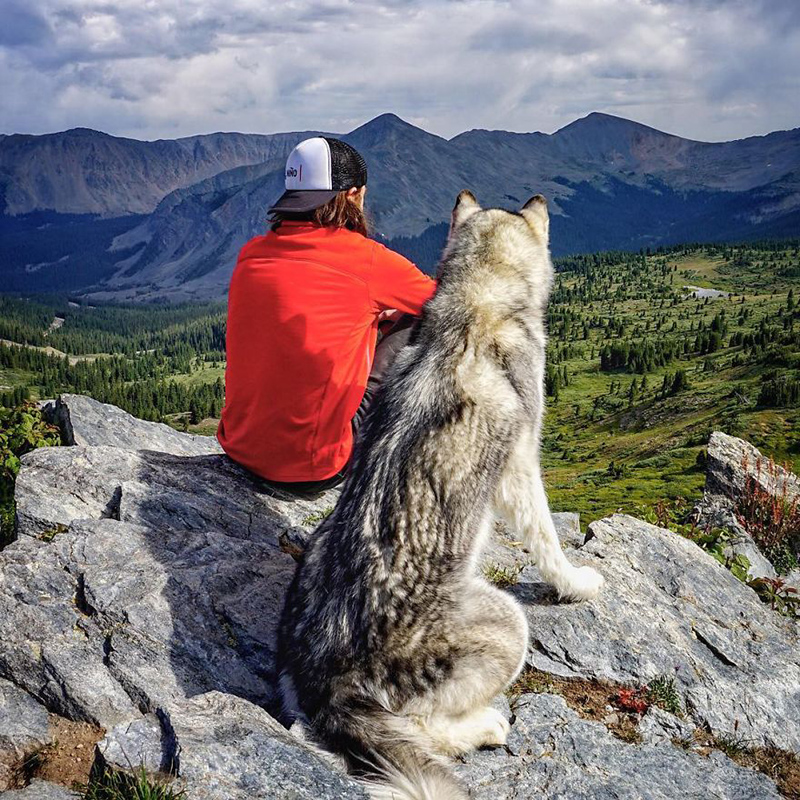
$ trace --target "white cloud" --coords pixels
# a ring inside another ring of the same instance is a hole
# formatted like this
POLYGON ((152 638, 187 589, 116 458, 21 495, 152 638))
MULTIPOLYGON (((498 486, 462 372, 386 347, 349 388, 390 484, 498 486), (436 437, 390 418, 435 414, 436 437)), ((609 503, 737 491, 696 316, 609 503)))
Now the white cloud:
POLYGON ((273 4, 243 0, 44 0, 33 7, 18 0, 0 0, 6 25, 0 36, 0 130, 42 132, 81 125, 141 138, 171 137, 215 130, 271 131, 309 129, 345 131, 386 110, 446 137, 472 127, 551 131, 594 109, 614 113, 699 140, 733 138, 798 125, 797 98, 800 94, 800 4, 793 0, 611 0, 446 0, 386 2, 303 0, 273 4))

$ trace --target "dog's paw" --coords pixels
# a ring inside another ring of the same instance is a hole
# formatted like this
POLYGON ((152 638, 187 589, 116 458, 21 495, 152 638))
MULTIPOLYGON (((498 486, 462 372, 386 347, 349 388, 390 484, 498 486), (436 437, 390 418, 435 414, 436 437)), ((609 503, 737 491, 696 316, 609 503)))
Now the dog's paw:
POLYGON ((481 713, 479 720, 476 726, 476 734, 475 747, 496 747, 505 745, 510 729, 510 724, 501 713, 497 709, 490 707, 486 707, 481 713))
POLYGON ((595 598, 603 588, 605 580, 601 574, 591 567, 584 566, 574 569, 563 584, 558 587, 560 599, 566 602, 578 602, 595 598))

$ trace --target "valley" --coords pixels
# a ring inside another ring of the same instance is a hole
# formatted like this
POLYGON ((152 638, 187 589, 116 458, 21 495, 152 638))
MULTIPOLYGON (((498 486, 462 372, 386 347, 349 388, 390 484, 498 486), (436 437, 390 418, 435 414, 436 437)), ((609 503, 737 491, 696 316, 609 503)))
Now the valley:
MULTIPOLYGON (((744 245, 684 245, 638 253, 611 252, 560 258, 550 309, 547 383, 548 405, 543 443, 546 482, 553 509, 579 511, 584 524, 616 510, 633 511, 679 497, 697 498, 704 482, 704 448, 713 429, 746 438, 771 457, 800 470, 800 243, 795 241, 744 245), (711 288, 722 295, 698 297, 685 287, 711 288)), ((0 298, 0 338, 29 346, 24 348, 0 343, 0 402, 7 406, 68 391, 88 394, 146 419, 164 420, 179 429, 212 435, 224 400, 225 307, 223 303, 86 307, 63 297, 0 298), (65 319, 61 327, 49 329, 55 316, 65 319), (65 356, 44 352, 42 347, 54 347, 65 356)))

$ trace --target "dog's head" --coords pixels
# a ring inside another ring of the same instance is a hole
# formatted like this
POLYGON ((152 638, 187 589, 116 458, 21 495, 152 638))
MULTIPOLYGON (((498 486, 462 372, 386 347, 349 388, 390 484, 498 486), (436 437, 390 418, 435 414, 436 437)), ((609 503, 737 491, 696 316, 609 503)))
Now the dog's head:
POLYGON ((527 234, 536 238, 537 244, 547 246, 549 242, 549 218, 546 199, 538 194, 530 198, 522 207, 519 212, 512 212, 501 209, 482 209, 475 197, 469 190, 463 190, 458 195, 451 216, 449 239, 453 238, 462 226, 478 214, 492 215, 490 219, 479 221, 486 224, 485 228, 493 230, 515 224, 519 230, 524 230, 519 226, 524 222, 527 226, 527 234))
POLYGON ((443 259, 439 269, 440 284, 455 280, 477 282, 484 285, 527 286, 539 301, 545 302, 554 275, 549 253, 549 219, 546 200, 540 195, 536 195, 526 202, 518 212, 495 208, 483 209, 470 191, 462 191, 458 196, 452 213, 450 231, 443 259))

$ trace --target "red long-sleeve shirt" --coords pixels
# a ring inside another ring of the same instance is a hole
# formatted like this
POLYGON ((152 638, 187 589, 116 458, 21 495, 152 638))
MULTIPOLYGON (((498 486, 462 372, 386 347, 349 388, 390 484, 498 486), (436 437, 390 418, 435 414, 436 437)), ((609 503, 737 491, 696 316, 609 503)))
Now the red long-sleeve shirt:
POLYGON ((217 437, 227 455, 264 478, 279 481, 314 481, 332 476, 345 465, 352 451, 351 420, 362 400, 375 351, 379 313, 390 308, 417 315, 435 290, 435 282, 400 255, 356 232, 319 226, 309 222, 283 222, 278 230, 252 239, 242 248, 231 280, 228 305, 226 395, 217 437))

